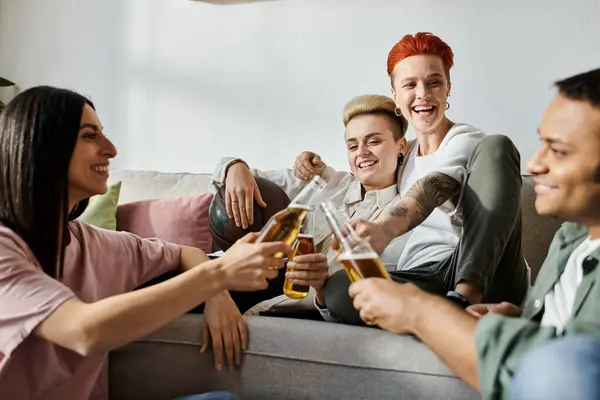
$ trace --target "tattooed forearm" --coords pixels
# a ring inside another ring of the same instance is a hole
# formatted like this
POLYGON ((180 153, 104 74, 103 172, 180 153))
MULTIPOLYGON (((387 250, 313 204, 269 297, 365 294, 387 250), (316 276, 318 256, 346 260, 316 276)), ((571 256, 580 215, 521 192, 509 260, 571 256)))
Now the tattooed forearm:
POLYGON ((448 200, 454 198, 460 191, 460 184, 454 178, 442 173, 434 172, 417 181, 411 188, 406 195, 416 200, 418 210, 424 220, 436 208, 444 203, 448 200))
POLYGON ((433 211, 436 208, 450 199, 455 199, 460 192, 460 184, 453 178, 443 173, 435 172, 429 174, 417 181, 403 198, 399 200, 395 207, 389 213, 392 217, 408 219, 408 224, 406 231, 410 230, 422 223, 433 211))

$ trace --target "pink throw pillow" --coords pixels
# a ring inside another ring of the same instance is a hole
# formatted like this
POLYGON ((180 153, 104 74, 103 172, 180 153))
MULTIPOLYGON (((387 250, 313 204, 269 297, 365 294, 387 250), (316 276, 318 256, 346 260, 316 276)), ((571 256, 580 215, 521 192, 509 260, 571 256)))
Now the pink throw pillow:
POLYGON ((117 230, 130 232, 144 238, 156 238, 182 245, 197 247, 207 253, 211 253, 212 239, 208 222, 209 208, 213 195, 208 193, 203 195, 149 200, 141 201, 119 205, 117 211, 117 230))

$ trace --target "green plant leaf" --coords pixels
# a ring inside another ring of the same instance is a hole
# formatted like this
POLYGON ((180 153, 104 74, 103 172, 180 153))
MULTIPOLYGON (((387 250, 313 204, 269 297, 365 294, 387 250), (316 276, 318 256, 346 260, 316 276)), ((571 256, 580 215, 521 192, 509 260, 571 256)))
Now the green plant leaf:
POLYGON ((13 86, 16 84, 4 78, 0 77, 0 87, 6 87, 13 86))

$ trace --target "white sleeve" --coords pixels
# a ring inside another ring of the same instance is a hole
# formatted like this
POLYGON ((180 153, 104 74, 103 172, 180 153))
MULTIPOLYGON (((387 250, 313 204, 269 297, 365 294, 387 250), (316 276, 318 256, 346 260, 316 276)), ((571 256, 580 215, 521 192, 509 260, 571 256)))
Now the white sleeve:
POLYGON ((211 192, 215 193, 214 184, 218 187, 222 187, 224 185, 226 177, 226 173, 229 167, 233 162, 237 161, 241 161, 245 163, 242 159, 230 157, 223 157, 219 162, 216 167, 211 177, 211 183, 209 189, 211 192))
MULTIPOLYGON (((298 178, 293 174, 293 170, 284 168, 275 170, 264 171, 248 166, 253 176, 267 179, 273 182, 282 188, 286 193, 290 199, 294 199, 296 196, 308 182, 298 178)), ((220 188, 225 184, 226 172, 230 165, 238 161, 244 162, 244 164, 248 165, 246 162, 238 158, 224 157, 218 164, 212 176, 212 183, 209 190, 212 194, 216 193, 216 188, 220 188)), ((335 181, 340 181, 349 174, 345 172, 339 172, 328 166, 319 175, 328 183, 335 181)))
POLYGON ((212 194, 216 193, 217 189, 224 186, 226 178, 227 169, 235 162, 240 161, 247 165, 253 176, 265 178, 273 182, 282 188, 291 200, 301 191, 307 182, 298 178, 293 175, 293 170, 284 168, 282 169, 267 171, 262 171, 255 168, 251 168, 243 159, 229 157, 225 157, 220 160, 212 176, 212 183, 209 189, 212 194))
POLYGON ((484 136, 483 132, 478 131, 470 133, 458 133, 449 138, 445 146, 441 148, 434 161, 431 171, 442 173, 451 177, 461 184, 461 187, 465 185, 467 177, 467 168, 468 162, 474 149, 477 144, 484 136))

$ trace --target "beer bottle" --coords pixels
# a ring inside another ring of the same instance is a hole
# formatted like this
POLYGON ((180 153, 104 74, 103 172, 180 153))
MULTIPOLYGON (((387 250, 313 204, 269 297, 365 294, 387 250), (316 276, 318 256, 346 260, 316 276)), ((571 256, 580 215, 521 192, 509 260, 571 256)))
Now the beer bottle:
POLYGON ((350 219, 345 211, 337 208, 330 200, 321 204, 320 206, 331 228, 339 243, 340 248, 339 252, 338 261, 342 266, 346 272, 351 282, 355 282, 360 279, 375 277, 391 279, 389 274, 379 257, 367 241, 363 239, 355 232, 350 223, 350 219))
MULTIPOLYGON (((292 201, 287 208, 273 215, 265 225, 259 234, 256 243, 282 241, 292 246, 297 238, 302 223, 308 211, 313 208, 316 196, 325 186, 325 181, 316 175, 300 192, 292 201)), ((283 253, 278 253, 274 257, 283 257, 283 253)))
MULTIPOLYGON (((303 221, 297 238, 292 247, 293 251, 292 255, 288 256, 291 262, 296 256, 312 254, 316 253, 316 249, 313 236, 314 218, 314 210, 309 210, 303 221)), ((302 299, 307 297, 310 287, 306 285, 300 285, 292 283, 286 276, 284 283, 283 291, 285 295, 293 299, 302 299)), ((287 270, 293 273, 293 269, 288 267, 287 270)))

